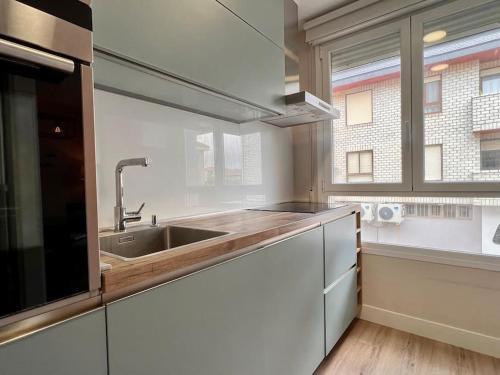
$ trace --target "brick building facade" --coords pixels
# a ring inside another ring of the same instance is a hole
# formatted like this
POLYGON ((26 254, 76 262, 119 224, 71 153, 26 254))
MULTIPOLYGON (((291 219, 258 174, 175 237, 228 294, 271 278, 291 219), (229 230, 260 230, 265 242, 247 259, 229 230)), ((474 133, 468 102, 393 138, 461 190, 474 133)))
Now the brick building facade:
MULTIPOLYGON (((500 93, 481 96, 480 71, 500 66, 500 59, 481 63, 479 59, 473 59, 468 61, 452 64, 445 70, 438 74, 428 71, 425 76, 440 78, 441 86, 441 111, 425 114, 425 145, 442 145, 442 175, 440 179, 444 182, 500 180, 500 170, 481 170, 481 140, 500 138, 500 93)), ((362 84, 343 90, 334 90, 333 100, 334 106, 341 109, 341 117, 332 122, 333 135, 334 183, 347 183, 347 153, 356 151, 373 150, 373 183, 396 183, 401 181, 401 87, 399 78, 389 78, 367 84, 362 84), (372 122, 355 125, 346 125, 346 99, 347 95, 369 90, 372 94, 372 122)))

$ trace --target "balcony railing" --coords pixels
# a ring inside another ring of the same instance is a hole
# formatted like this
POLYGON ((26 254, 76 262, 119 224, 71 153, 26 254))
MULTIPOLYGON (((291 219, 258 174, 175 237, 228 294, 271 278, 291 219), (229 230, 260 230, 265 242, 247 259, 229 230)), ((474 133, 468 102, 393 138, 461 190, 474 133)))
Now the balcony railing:
POLYGON ((483 132, 500 131, 500 93, 495 94, 485 95, 472 98, 472 112, 473 132, 483 132))

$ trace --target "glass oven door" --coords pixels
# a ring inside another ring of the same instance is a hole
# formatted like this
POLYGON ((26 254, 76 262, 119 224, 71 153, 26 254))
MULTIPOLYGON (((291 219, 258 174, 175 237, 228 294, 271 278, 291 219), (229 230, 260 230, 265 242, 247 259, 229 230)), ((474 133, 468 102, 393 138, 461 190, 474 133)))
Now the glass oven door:
POLYGON ((89 281, 85 195, 84 137, 82 99, 82 71, 77 63, 73 69, 56 69, 0 55, 0 318, 88 291, 89 281))

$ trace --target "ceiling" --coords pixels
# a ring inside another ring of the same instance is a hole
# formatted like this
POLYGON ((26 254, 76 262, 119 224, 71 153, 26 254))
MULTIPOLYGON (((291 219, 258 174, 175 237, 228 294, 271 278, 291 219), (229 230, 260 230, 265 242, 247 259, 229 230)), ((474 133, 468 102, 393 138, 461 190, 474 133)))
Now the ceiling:
POLYGON ((358 0, 294 0, 298 5, 299 27, 301 28, 304 22, 323 14, 351 3, 352 3, 358 0))

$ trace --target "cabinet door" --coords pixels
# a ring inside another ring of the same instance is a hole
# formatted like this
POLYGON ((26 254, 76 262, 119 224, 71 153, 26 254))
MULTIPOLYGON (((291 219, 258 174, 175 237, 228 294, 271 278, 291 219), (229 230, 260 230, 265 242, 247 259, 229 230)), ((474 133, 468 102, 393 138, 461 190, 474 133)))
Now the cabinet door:
POLYGON ((355 215, 353 214, 327 224, 324 228, 325 262, 325 287, 327 287, 348 270, 357 262, 356 255, 356 226, 355 215))
POLYGON ((0 374, 17 375, 30 375, 35 373, 42 375, 107 375, 105 311, 101 309, 67 320, 14 341, 0 346, 0 374))
POLYGON ((186 80, 235 98, 278 112, 283 112, 284 76, 284 55, 282 49, 272 42, 215 0, 148 0, 146 5, 143 1, 131 0, 92 0, 94 23, 94 47, 186 80))
POLYGON ((250 1, 246 0, 216 0, 232 11, 246 22, 262 33, 280 47, 283 47, 284 43, 284 0, 254 0, 250 1))
POLYGON ((319 228, 230 261, 107 305, 109 360, 110 375, 145 374, 237 374, 241 375, 248 374, 311 374, 324 357, 324 316, 322 268, 322 232, 319 228))
POLYGON ((330 287, 325 295, 325 338, 326 354, 328 354, 350 324, 357 314, 357 278, 356 267, 354 267, 346 273, 333 284, 330 287))

